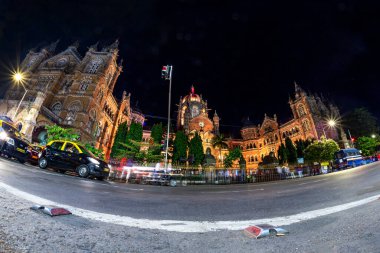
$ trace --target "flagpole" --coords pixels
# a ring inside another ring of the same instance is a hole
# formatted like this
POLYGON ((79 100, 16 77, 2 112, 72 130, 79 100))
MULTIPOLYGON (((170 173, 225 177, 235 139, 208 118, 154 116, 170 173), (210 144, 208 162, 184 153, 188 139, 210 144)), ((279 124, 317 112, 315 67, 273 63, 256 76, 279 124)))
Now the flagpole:
POLYGON ((169 68, 169 86, 168 103, 168 118, 167 131, 166 142, 165 159, 165 171, 167 170, 168 166, 168 150, 169 144, 170 126, 170 119, 171 101, 171 93, 172 75, 172 66, 168 66, 169 68))

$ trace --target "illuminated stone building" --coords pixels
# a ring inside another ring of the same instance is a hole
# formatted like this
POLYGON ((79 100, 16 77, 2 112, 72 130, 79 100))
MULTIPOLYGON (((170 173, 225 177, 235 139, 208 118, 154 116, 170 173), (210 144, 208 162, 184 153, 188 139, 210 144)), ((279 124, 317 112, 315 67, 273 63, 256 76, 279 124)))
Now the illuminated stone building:
POLYGON ((196 94, 193 86, 192 86, 189 94, 184 97, 180 98, 178 106, 177 125, 177 130, 183 130, 187 135, 192 136, 197 132, 201 136, 205 153, 210 154, 217 158, 219 155, 219 151, 214 149, 211 142, 213 137, 219 134, 219 117, 215 111, 212 118, 209 117, 208 113, 210 109, 208 108, 207 101, 203 100, 201 95, 196 94))
POLYGON ((32 50, 27 54, 20 67, 27 78, 25 84, 27 91, 25 98, 15 116, 16 109, 25 91, 21 85, 12 85, 6 93, 4 99, 0 101, 0 114, 7 115, 14 120, 15 124, 19 125, 27 138, 36 142, 42 142, 46 135, 45 126, 55 124, 65 127, 73 128, 80 133, 82 142, 91 143, 100 148, 108 155, 112 146, 115 134, 120 123, 126 121, 130 124, 132 120, 143 123, 145 117, 141 112, 132 110, 130 106, 130 95, 124 91, 121 101, 117 101, 113 95, 113 91, 117 80, 122 70, 122 61, 118 61, 118 41, 101 49, 96 44, 90 47, 83 57, 77 52, 78 44, 74 43, 62 52, 55 54, 56 42, 38 51, 32 50))
MULTIPOLYGON (((292 119, 284 124, 279 124, 276 114, 271 117, 265 114, 262 124, 254 124, 247 122, 241 130, 242 139, 241 146, 243 151, 243 155, 246 160, 248 170, 256 169, 264 156, 269 155, 270 152, 274 152, 277 156, 277 151, 282 142, 283 144, 287 136, 294 142, 298 140, 315 139, 319 139, 326 134, 326 137, 338 140, 338 133, 337 128, 328 127, 327 121, 332 118, 337 119, 340 117, 338 108, 319 96, 315 95, 309 95, 295 83, 295 93, 294 97, 289 98, 289 103, 292 113, 292 119)), ((340 139, 347 143, 346 136, 343 134, 340 139)))

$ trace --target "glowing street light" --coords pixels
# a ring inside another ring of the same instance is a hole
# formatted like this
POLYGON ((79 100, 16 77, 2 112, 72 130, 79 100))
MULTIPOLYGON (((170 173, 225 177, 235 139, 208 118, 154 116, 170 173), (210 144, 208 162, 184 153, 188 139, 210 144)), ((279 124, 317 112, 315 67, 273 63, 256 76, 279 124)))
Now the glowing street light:
POLYGON ((13 78, 17 83, 18 81, 18 83, 23 81, 24 80, 24 76, 23 73, 19 72, 17 72, 13 74, 13 78))
POLYGON ((374 134, 371 135, 372 138, 376 138, 376 135, 374 134))
POLYGON ((24 84, 25 78, 25 74, 21 72, 18 71, 14 73, 12 77, 14 81, 18 84, 21 84, 25 91, 22 98, 21 99, 19 103, 13 116, 13 120, 15 120, 16 116, 20 106, 22 103, 28 90, 25 88, 24 84))
POLYGON ((332 119, 328 120, 328 126, 333 127, 337 126, 336 125, 336 121, 332 119))
POLYGON ((323 132, 324 138, 327 139, 326 132, 325 134, 325 129, 326 127, 333 128, 337 125, 337 121, 333 119, 329 119, 327 122, 327 125, 322 128, 323 132))

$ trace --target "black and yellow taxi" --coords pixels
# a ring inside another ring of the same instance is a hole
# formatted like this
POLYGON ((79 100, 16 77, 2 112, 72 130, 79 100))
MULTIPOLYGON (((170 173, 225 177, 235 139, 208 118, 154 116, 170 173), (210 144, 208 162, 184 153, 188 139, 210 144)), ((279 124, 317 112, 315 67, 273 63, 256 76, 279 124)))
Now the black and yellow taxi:
POLYGON ((48 143, 45 148, 39 155, 38 163, 40 168, 44 169, 48 167, 51 167, 58 170, 59 172, 72 171, 76 172, 81 177, 94 176, 99 179, 103 179, 108 176, 110 167, 107 163, 99 159, 88 150, 80 144, 72 141, 55 140, 48 143))
POLYGON ((0 153, 8 157, 15 158, 21 163, 25 163, 28 158, 27 152, 29 145, 28 141, 24 139, 21 133, 14 127, 12 123, 4 120, 0 119, 0 153))

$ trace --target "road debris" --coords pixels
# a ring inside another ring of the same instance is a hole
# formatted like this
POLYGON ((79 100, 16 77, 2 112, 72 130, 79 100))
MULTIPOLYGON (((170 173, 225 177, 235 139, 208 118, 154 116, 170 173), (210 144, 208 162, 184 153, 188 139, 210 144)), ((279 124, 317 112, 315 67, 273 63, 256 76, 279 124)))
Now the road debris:
POLYGON ((272 226, 268 224, 260 224, 262 225, 258 225, 250 226, 244 229, 244 233, 250 237, 253 237, 257 239, 262 238, 268 236, 283 236, 289 233, 288 231, 281 228, 272 226))
POLYGON ((53 206, 47 206, 35 205, 30 208, 31 209, 37 211, 39 211, 43 213, 48 215, 53 216, 67 215, 72 214, 71 212, 64 208, 53 206))

